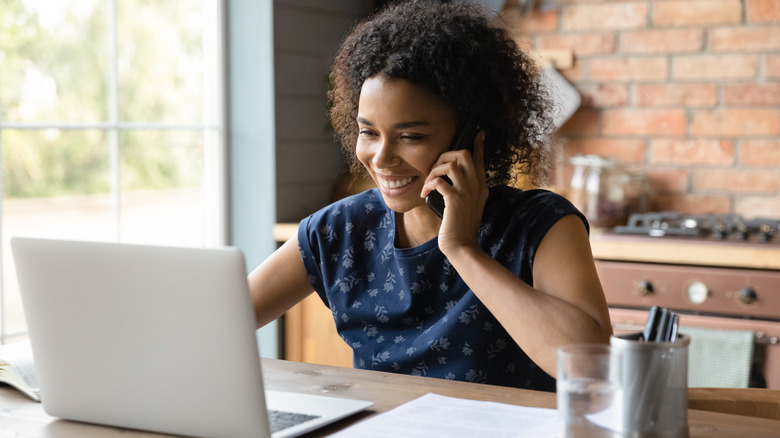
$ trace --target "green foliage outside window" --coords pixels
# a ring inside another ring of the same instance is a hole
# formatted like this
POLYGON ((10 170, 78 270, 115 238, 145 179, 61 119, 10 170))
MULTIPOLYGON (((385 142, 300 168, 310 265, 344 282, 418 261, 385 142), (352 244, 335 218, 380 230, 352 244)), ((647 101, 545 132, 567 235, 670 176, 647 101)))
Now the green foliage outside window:
POLYGON ((2 150, 2 171, 3 194, 6 199, 104 193, 111 189, 112 150, 107 122, 144 124, 145 129, 120 129, 118 134, 120 187, 124 190, 146 190, 191 187, 202 184, 204 134, 201 130, 175 129, 156 129, 148 124, 204 125, 204 79, 203 36, 201 3, 188 0, 146 1, 116 1, 116 120, 112 116, 112 29, 108 0, 0 0, 0 146, 2 150), (44 125, 58 125, 58 130, 44 125))

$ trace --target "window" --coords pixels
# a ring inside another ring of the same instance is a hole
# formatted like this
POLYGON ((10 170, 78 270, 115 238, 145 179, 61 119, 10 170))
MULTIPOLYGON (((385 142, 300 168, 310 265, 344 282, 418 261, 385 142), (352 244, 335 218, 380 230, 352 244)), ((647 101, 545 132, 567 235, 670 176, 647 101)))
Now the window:
POLYGON ((2 186, 0 201, 0 343, 25 336, 25 326, 9 242, 14 235, 188 246, 213 246, 225 244, 224 109, 222 6, 220 0, 0 0, 0 139, 2 186))

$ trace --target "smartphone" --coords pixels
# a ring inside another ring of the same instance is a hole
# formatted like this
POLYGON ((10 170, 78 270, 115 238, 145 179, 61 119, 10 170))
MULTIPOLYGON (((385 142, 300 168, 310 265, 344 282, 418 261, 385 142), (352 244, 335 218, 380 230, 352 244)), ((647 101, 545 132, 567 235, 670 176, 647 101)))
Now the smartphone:
MULTIPOLYGON (((480 128, 478 125, 472 122, 467 122, 458 132, 452 145, 450 151, 465 149, 471 151, 472 149, 474 140, 480 128)), ((426 203, 431 210, 441 218, 443 218, 445 206, 444 200, 442 195, 436 191, 431 191, 426 197, 426 203)), ((440 177, 445 180, 448 184, 452 185, 452 181, 446 176, 440 177)))

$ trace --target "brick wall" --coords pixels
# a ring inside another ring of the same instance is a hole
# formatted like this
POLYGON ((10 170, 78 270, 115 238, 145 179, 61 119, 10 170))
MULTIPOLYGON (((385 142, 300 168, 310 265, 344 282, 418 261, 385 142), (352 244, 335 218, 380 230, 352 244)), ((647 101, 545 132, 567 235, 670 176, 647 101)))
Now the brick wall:
POLYGON ((575 59, 574 67, 560 72, 580 91, 583 104, 576 114, 560 129, 565 138, 564 157, 584 152, 617 157, 631 168, 648 174, 654 191, 651 209, 703 213, 735 213, 750 217, 780 217, 780 0, 557 0, 557 7, 549 12, 537 10, 520 17, 517 1, 507 0, 503 15, 523 46, 542 49, 572 49, 575 59))

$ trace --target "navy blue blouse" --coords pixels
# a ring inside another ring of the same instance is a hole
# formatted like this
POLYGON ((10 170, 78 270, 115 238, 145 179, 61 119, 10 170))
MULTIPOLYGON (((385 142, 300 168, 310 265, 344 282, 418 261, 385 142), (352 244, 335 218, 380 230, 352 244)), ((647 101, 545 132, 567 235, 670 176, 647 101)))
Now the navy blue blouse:
MULTIPOLYGON (((386 206, 379 190, 373 189, 341 200, 304 219, 300 225, 298 235, 300 252, 311 284, 332 313, 340 336, 353 350, 354 367, 549 391, 555 391, 555 381, 531 360, 463 281, 439 249, 437 237, 415 248, 396 248, 395 213, 386 206)), ((553 224, 566 215, 577 214, 588 227, 585 217, 565 198, 545 190, 521 190, 500 186, 491 188, 479 233, 479 241, 482 248, 529 285, 533 285, 532 269, 535 252, 542 238, 553 224)))

